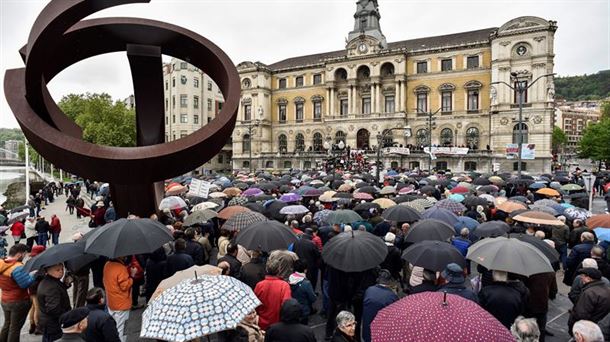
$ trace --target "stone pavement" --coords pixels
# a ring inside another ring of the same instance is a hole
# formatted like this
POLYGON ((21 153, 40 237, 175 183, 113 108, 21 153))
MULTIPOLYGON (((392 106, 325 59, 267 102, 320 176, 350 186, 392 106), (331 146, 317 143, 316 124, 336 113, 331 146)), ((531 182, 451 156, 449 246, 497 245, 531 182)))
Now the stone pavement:
MULTIPOLYGON (((562 283, 563 275, 563 271, 557 272, 557 281, 559 289, 559 293, 556 299, 549 302, 549 311, 547 317, 548 320, 547 327, 555 336, 547 336, 546 342, 563 342, 569 340, 569 336, 567 330, 567 323, 569 315, 568 310, 571 309, 572 305, 567 296, 569 288, 562 283)), ((44 214, 48 219, 53 214, 58 215, 62 223, 62 231, 60 235, 60 242, 67 242, 71 241, 71 236, 77 231, 85 232, 89 230, 87 225, 88 218, 77 219, 75 215, 70 215, 65 209, 65 196, 62 195, 57 198, 44 209, 44 214)), ((126 326, 127 341, 142 341, 146 339, 139 338, 139 334, 143 309, 132 311, 126 326)), ((317 340, 324 341, 325 325, 326 320, 322 318, 318 313, 310 318, 310 325, 314 330, 317 340)), ((41 336, 28 335, 29 323, 27 321, 22 330, 21 341, 26 342, 36 342, 41 340, 41 336)), ((606 210, 605 202, 600 198, 594 200, 593 213, 602 213, 606 210)), ((87 206, 91 203, 91 199, 83 192, 83 196, 86 200, 87 206)), ((318 311, 321 306, 321 300, 319 299, 314 306, 318 311)), ((3 313, 0 310, 0 322, 4 321, 3 313)), ((210 341, 217 340, 211 336, 210 341)), ((68 291, 71 298, 72 291, 68 291)), ((140 298, 142 304, 144 299, 140 298)))

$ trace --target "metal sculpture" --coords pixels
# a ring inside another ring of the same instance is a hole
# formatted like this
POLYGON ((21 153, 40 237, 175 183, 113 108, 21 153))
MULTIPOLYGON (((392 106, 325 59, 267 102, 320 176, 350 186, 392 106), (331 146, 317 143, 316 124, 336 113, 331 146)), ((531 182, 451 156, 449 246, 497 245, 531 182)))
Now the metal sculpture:
POLYGON ((27 44, 20 51, 26 68, 6 70, 4 82, 6 99, 29 142, 43 157, 62 169, 86 178, 110 182, 114 205, 119 215, 123 216, 132 213, 143 216, 154 212, 163 194, 163 180, 188 172, 208 161, 221 150, 234 129, 240 93, 239 78, 234 64, 220 48, 205 38, 189 30, 163 22, 138 18, 108 18, 80 20, 98 11, 117 5, 133 3, 147 3, 151 0, 52 0, 41 12, 31 29, 27 44), (82 140, 82 130, 60 110, 49 94, 47 83, 68 66, 92 56, 116 51, 126 51, 130 63, 136 102, 137 147, 114 147, 95 145, 82 140), (164 143, 164 128, 163 83, 161 53, 187 61, 207 73, 217 83, 225 98, 224 106, 217 117, 199 130, 181 139, 164 143))

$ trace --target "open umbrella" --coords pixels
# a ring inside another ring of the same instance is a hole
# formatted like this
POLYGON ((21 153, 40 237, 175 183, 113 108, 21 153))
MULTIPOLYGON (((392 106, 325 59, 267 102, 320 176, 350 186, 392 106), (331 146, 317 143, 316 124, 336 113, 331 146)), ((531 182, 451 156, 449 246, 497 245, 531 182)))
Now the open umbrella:
POLYGON ((545 255, 532 245, 513 238, 499 237, 483 239, 470 246, 468 250, 467 259, 481 265, 490 270, 504 271, 522 275, 529 277, 531 275, 541 273, 554 272, 549 260, 545 255))
POLYGON ((610 228, 595 228, 593 229, 599 241, 605 241, 610 242, 610 228))
POLYGON ((323 194, 323 191, 319 190, 314 188, 315 189, 310 189, 306 191, 301 195, 304 197, 318 197, 323 194))
POLYGON ((222 192, 213 192, 208 195, 209 198, 224 198, 228 197, 228 195, 222 192))
POLYGON ((379 192, 380 195, 390 195, 396 193, 396 191, 395 187, 391 186, 384 186, 379 192))
POLYGON ((458 220, 458 216, 449 210, 441 207, 433 206, 425 211, 422 215, 423 218, 428 219, 434 219, 439 220, 446 223, 452 227, 458 220))
POLYGON ((407 296, 380 310, 371 324, 371 335, 373 341, 443 341, 466 342, 511 342, 516 341, 511 333, 492 315, 476 303, 461 296, 439 292, 426 292, 407 296))
POLYGON ((592 215, 590 211, 583 208, 574 207, 572 208, 568 208, 564 210, 563 215, 570 220, 579 219, 584 221, 591 217, 592 215))
POLYGON ((532 205, 531 207, 530 205, 530 209, 534 211, 538 211, 542 212, 547 213, 554 216, 558 216, 559 214, 554 208, 547 206, 540 206, 532 205))
POLYGON ((188 191, 188 188, 185 186, 178 184, 171 187, 169 187, 165 194, 167 196, 174 196, 182 194, 188 191))
POLYGON ((249 188, 242 193, 242 196, 250 197, 254 197, 260 195, 264 193, 261 189, 257 188, 249 188))
POLYGON ((252 211, 264 214, 265 212, 265 207, 260 203, 255 202, 251 202, 244 205, 246 207, 252 211))
POLYGON ((510 213, 516 210, 525 209, 527 209, 527 207, 524 203, 516 201, 509 200, 502 203, 497 206, 497 209, 503 211, 507 213, 510 213))
POLYGON ((558 262, 560 256, 558 252, 552 247, 549 244, 538 238, 530 235, 524 234, 518 234, 514 233, 509 235, 510 238, 515 238, 519 240, 530 244, 535 247, 545 255, 549 260, 552 263, 558 262))
POLYGON ((250 250, 260 250, 266 252, 270 252, 276 250, 282 250, 287 249, 289 245, 297 241, 297 237, 288 226, 274 220, 269 220, 265 221, 256 222, 242 229, 236 238, 236 243, 241 245, 250 250))
POLYGON ((232 197, 240 195, 242 191, 239 188, 235 187, 230 187, 223 190, 223 192, 228 196, 232 197))
POLYGON ((197 276, 206 275, 221 275, 222 269, 215 266, 209 265, 204 265, 200 266, 196 265, 181 271, 177 271, 174 275, 161 281, 151 296, 151 300, 156 298, 166 290, 175 286, 184 280, 193 278, 196 274, 197 276))
POLYGON ((466 210, 466 207, 462 204, 451 199, 445 199, 435 203, 434 206, 446 209, 457 215, 461 214, 462 213, 466 210))
POLYGON ((454 246, 447 242, 441 241, 432 241, 428 240, 418 242, 410 246, 403 252, 402 257, 404 260, 415 266, 419 266, 432 271, 443 271, 449 263, 456 263, 462 267, 466 267, 466 261, 462 255, 454 246))
POLYGON ((550 199, 542 199, 534 202, 533 205, 538 206, 552 206, 558 204, 557 201, 550 199))
POLYGON ((249 211, 251 210, 243 206, 234 205, 236 206, 230 206, 223 209, 219 212, 218 213, 217 217, 224 220, 227 220, 237 213, 249 211))
POLYGON ((587 219, 586 223, 588 227, 593 228, 591 229, 598 228, 610 228, 610 214, 597 214, 599 215, 594 215, 587 219))
POLYGON ((172 209, 186 208, 187 206, 186 202, 181 198, 177 196, 168 196, 170 197, 163 198, 159 205, 159 209, 162 210, 167 209, 174 210, 172 209))
POLYGON ((231 231, 239 231, 254 223, 259 222, 265 221, 268 219, 262 214, 257 212, 249 211, 243 211, 232 216, 222 225, 222 229, 225 229, 231 231))
POLYGON ((287 194, 283 194, 279 199, 281 201, 287 203, 300 201, 302 198, 303 197, 295 193, 285 193, 287 194))
POLYGON ((332 211, 325 219, 328 224, 349 224, 356 221, 362 220, 362 217, 354 211, 346 209, 342 209, 340 210, 332 211))
POLYGON ((214 202, 211 202, 207 201, 209 202, 204 202, 196 204, 192 209, 192 212, 208 209, 213 209, 219 207, 219 204, 214 202))
POLYGON ((536 211, 526 211, 512 218, 517 221, 535 224, 545 225, 560 226, 564 224, 563 222, 557 219, 552 215, 544 212, 536 211))
POLYGON ((365 203, 360 203, 356 205, 353 209, 353 210, 357 212, 368 211, 371 209, 380 209, 380 208, 379 204, 375 203, 367 202, 363 202, 365 203))
POLYGON ((203 209, 205 210, 201 210, 195 211, 187 217, 184 221, 184 225, 188 227, 193 225, 206 223, 208 221, 212 219, 218 215, 215 211, 208 209, 203 209))
POLYGON ((247 197, 240 196, 236 196, 232 198, 231 198, 227 204, 227 206, 233 206, 237 205, 242 206, 249 202, 247 197))
MULTIPOLYGON (((42 268, 62 263, 74 258, 82 258, 85 256, 84 251, 85 243, 67 242, 69 243, 62 243, 52 246, 45 250, 40 254, 27 261, 24 266, 24 271, 29 273, 30 272, 39 270, 42 268)), ((92 260, 98 257, 95 255, 88 255, 91 260, 92 260)))
POLYGON ((279 213, 281 214, 290 215, 295 215, 304 214, 310 211, 309 210, 308 208, 302 205, 288 205, 280 209, 279 213))
POLYGON ((487 186, 482 186, 477 189, 478 192, 481 193, 494 193, 499 191, 499 189, 497 186, 493 185, 485 185, 487 186))
POLYGON ((560 194, 557 190, 550 188, 543 188, 536 191, 537 194, 543 195, 551 197, 559 197, 560 195, 560 194))
POLYGON ((174 240, 172 234, 164 225, 157 221, 149 219, 126 219, 122 218, 118 220, 98 228, 89 235, 85 237, 85 253, 105 256, 109 258, 114 258, 122 256, 151 253, 166 243, 174 240))
POLYGON ((357 200, 372 200, 375 198, 370 194, 362 192, 356 192, 354 193, 353 194, 353 198, 357 200))
POLYGON ((580 185, 574 184, 564 184, 566 185, 562 185, 560 189, 566 191, 579 191, 583 189, 580 185))
POLYGON ((142 322, 140 337, 145 338, 182 342, 191 340, 225 330, 234 329, 241 320, 259 305, 260 301, 249 286, 232 277, 220 275, 202 275, 195 278, 185 280, 161 293, 155 300, 151 302, 142 315, 142 322))
POLYGON ((398 222, 407 222, 411 223, 420 220, 422 217, 420 213, 416 210, 407 206, 403 205, 397 205, 384 210, 382 215, 386 220, 398 222))
POLYGON ((493 237, 502 236, 506 235, 510 230, 510 226, 506 223, 502 221, 489 221, 481 224, 474 230, 473 234, 478 237, 481 238, 493 237))
POLYGON ((365 231, 353 231, 341 233, 331 239, 324 247, 322 254, 323 259, 326 264, 336 269, 346 272, 360 272, 377 267, 380 263, 384 261, 388 252, 387 247, 379 237, 365 231))
POLYGON ((7 224, 10 225, 15 222, 20 221, 28 217, 29 215, 29 210, 27 211, 23 211, 11 212, 8 216, 7 224))
POLYGON ((376 203, 380 205, 382 209, 386 209, 391 207, 396 206, 396 203, 393 201, 387 198, 380 198, 373 200, 372 203, 376 203))
MULTIPOLYGON (((481 197, 484 196, 492 196, 490 195, 481 195, 478 197, 474 196, 470 196, 465 199, 462 203, 463 205, 471 207, 475 207, 479 205, 486 207, 488 206, 490 201, 489 202, 488 197, 481 197)), ((493 202, 493 197, 491 197, 492 199, 492 204, 493 202)))
POLYGON ((478 221, 467 216, 459 216, 458 218, 458 222, 454 224, 454 228, 456 232, 456 234, 460 234, 461 229, 466 228, 470 231, 472 231, 476 229, 480 224, 478 221))
POLYGON ((434 219, 425 219, 414 223, 405 236, 405 241, 413 243, 428 240, 446 241, 453 236, 454 236, 455 232, 454 228, 445 222, 434 219))

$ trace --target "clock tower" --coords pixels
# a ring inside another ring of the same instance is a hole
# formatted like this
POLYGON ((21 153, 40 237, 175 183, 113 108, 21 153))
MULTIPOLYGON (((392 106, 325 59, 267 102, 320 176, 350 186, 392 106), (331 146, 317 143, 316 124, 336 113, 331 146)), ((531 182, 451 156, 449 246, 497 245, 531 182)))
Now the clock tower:
POLYGON ((377 0, 358 0, 356 13, 354 15, 355 22, 353 30, 348 34, 346 45, 349 55, 363 55, 376 52, 383 49, 387 48, 386 38, 381 31, 380 24, 380 17, 377 0))

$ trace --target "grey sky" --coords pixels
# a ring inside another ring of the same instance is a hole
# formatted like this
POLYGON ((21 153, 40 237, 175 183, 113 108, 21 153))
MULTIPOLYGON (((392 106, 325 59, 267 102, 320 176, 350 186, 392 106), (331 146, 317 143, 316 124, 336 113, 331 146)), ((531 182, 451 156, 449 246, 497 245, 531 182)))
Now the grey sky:
MULTIPOLYGON (((210 39, 219 46, 237 63, 246 60, 270 63, 289 57, 342 49, 348 32, 353 28, 353 14, 356 8, 355 0, 152 0, 151 3, 119 6, 98 13, 93 17, 118 16, 141 17, 165 21, 190 29, 210 39)), ((509 20, 519 16, 531 15, 558 21, 558 30, 555 37, 555 71, 560 75, 591 73, 610 68, 610 0, 418 0, 379 0, 382 30, 389 42, 500 26, 509 20)), ((64 94, 88 92, 107 92, 115 98, 123 98, 132 93, 128 64, 123 52, 90 58, 61 72, 50 84, 50 90, 57 102, 64 94)), ((25 43, 31 26, 40 11, 48 1, 30 0, 0 0, 0 67, 3 76, 6 69, 23 67, 17 50, 25 43)), ((0 127, 14 127, 18 126, 5 100, 2 80, 0 84, 0 127)))

